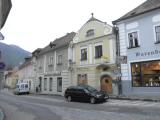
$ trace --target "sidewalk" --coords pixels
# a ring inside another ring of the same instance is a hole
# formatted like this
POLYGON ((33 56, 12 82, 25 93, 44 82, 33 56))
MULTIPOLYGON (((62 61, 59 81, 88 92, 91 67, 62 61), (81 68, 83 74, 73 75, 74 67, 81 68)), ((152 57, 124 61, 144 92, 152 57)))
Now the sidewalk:
POLYGON ((110 99, 114 99, 125 100, 133 100, 137 101, 135 100, 140 101, 145 101, 156 102, 160 102, 160 96, 152 96, 138 95, 130 95, 126 96, 122 95, 117 96, 113 95, 110 95, 110 99))
MULTIPOLYGON (((160 102, 160 96, 152 96, 138 95, 130 95, 126 96, 122 95, 117 96, 115 95, 109 95, 110 100, 111 99, 124 100, 140 101, 145 101, 156 102, 160 102)), ((32 95, 40 95, 54 97, 54 96, 63 97, 63 96, 55 94, 50 94, 36 93, 32 93, 32 95)))
MULTIPOLYGON (((129 96, 121 95, 109 95, 110 100, 111 99, 124 100, 142 101, 146 101, 155 102, 160 102, 160 96, 153 96, 139 95, 127 95, 129 96)), ((64 97, 62 95, 52 94, 47 94, 41 93, 37 92, 39 93, 30 93, 30 95, 36 95, 34 96, 38 95, 40 96, 43 95, 41 96, 56 97, 54 96, 60 97, 64 97)), ((3 90, 11 94, 13 94, 13 91, 11 90, 3 90)))
POLYGON ((0 120, 4 120, 4 115, 1 108, 0 109, 0 120))

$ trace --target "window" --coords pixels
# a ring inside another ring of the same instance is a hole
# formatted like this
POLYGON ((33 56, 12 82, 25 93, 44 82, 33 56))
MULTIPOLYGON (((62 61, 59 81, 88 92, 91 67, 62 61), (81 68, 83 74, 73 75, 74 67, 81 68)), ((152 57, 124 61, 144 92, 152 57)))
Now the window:
POLYGON ((47 89, 47 78, 44 78, 44 91, 48 90, 47 89))
POLYGON ((160 26, 156 26, 155 29, 156 39, 156 43, 160 43, 160 26))
POLYGON ((139 68, 141 68, 139 63, 136 63, 131 65, 132 67, 132 82, 134 87, 138 87, 142 86, 141 77, 141 69, 139 68))
POLYGON ((53 65, 54 63, 54 59, 52 55, 50 58, 49 56, 49 65, 53 65))
POLYGON ((22 83, 21 88, 24 89, 24 84, 23 85, 22 83))
POLYGON ((52 91, 52 87, 53 79, 51 77, 49 80, 49 90, 52 91))
POLYGON ((86 37, 89 37, 94 35, 94 29, 91 29, 86 32, 86 37))
POLYGON ((77 89, 78 93, 85 93, 84 89, 83 88, 79 88, 77 89))
POLYGON ((58 65, 61 65, 62 63, 62 55, 58 55, 57 62, 58 65))
POLYGON ((25 88, 28 88, 28 84, 25 84, 25 88))
POLYGON ((133 87, 160 87, 160 61, 147 61, 149 62, 145 62, 133 63, 131 64, 132 76, 132 83, 133 87))
POLYGON ((48 71, 53 71, 54 69, 54 57, 52 56, 49 57, 48 66, 48 71))
POLYGON ((78 86, 80 84, 87 85, 87 74, 78 74, 78 82, 77 80, 78 86))
POLYGON ((57 92, 62 92, 62 77, 58 77, 57 80, 57 92))
POLYGON ((129 33, 128 36, 129 48, 132 48, 139 47, 138 33, 139 32, 131 32, 133 33, 129 33))
POLYGON ((97 45, 99 46, 95 46, 95 58, 101 58, 102 56, 102 45, 97 45))
POLYGON ((48 72, 54 71, 54 66, 53 65, 49 65, 48 68, 48 72))
POLYGON ((85 49, 81 49, 81 61, 86 60, 87 60, 87 48, 83 48, 85 49))

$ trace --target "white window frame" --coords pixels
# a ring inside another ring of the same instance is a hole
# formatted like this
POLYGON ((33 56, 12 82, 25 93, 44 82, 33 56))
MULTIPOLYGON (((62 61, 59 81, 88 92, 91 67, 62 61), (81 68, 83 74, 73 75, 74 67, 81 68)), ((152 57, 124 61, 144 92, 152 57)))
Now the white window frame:
POLYGON ((88 56, 89 52, 88 51, 88 47, 86 45, 85 47, 81 47, 80 50, 80 61, 88 61, 88 56), (86 49, 87 51, 87 59, 86 60, 82 60, 81 55, 81 51, 82 49, 86 49))
MULTIPOLYGON (((128 32, 127 33, 127 42, 128 48, 137 48, 136 46, 134 47, 130 47, 129 35, 128 37, 128 35, 132 33, 137 32, 138 40, 138 48, 140 46, 140 39, 139 34, 139 30, 133 30, 128 32)), ((135 42, 134 43, 135 45, 135 42)))
POLYGON ((160 43, 160 41, 158 42, 157 42, 156 31, 156 27, 159 26, 160 26, 160 24, 157 24, 153 26, 153 30, 154 38, 154 42, 156 43, 160 43))
POLYGON ((57 64, 62 64, 63 56, 63 55, 62 54, 58 54, 57 57, 57 64), (61 61, 59 61, 59 56, 62 56, 61 59, 61 61))
POLYGON ((88 48, 89 50, 88 46, 81 46, 80 49, 80 65, 88 64, 89 57, 89 53, 88 48), (87 60, 83 60, 82 62, 81 57, 81 50, 83 49, 87 49, 87 60))
POLYGON ((90 37, 95 35, 95 29, 90 29, 86 31, 86 37, 90 37), (94 33, 91 34, 87 34, 90 33, 92 31, 94 33))
POLYGON ((48 66, 49 65, 53 65, 54 63, 54 56, 49 56, 48 66), (52 60, 51 61, 51 59, 52 59, 52 60))

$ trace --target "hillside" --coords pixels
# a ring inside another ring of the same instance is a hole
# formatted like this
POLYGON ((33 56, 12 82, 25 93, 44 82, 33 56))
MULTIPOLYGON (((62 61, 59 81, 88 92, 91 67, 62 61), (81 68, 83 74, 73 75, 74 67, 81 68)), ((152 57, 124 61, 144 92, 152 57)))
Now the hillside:
POLYGON ((0 42, 0 46, 1 56, 2 58, 1 59, 8 67, 8 65, 15 66, 19 65, 20 63, 24 62, 24 58, 32 55, 31 54, 31 53, 27 51, 26 51, 23 49, 15 45, 8 45, 0 42))

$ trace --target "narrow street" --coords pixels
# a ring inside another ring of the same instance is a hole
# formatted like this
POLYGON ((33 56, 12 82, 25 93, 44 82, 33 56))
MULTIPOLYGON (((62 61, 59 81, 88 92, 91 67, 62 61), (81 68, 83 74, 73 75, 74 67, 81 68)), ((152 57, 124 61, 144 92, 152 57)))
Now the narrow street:
POLYGON ((11 94, 12 93, 2 91, 0 94, 0 108, 2 108, 5 114, 5 120, 100 120, 113 120, 159 120, 160 118, 160 103, 152 102, 135 101, 119 100, 109 100, 109 101, 105 103, 95 104, 84 103, 74 102, 69 103, 65 101, 63 97, 55 96, 33 95, 21 95, 19 96, 11 94))

